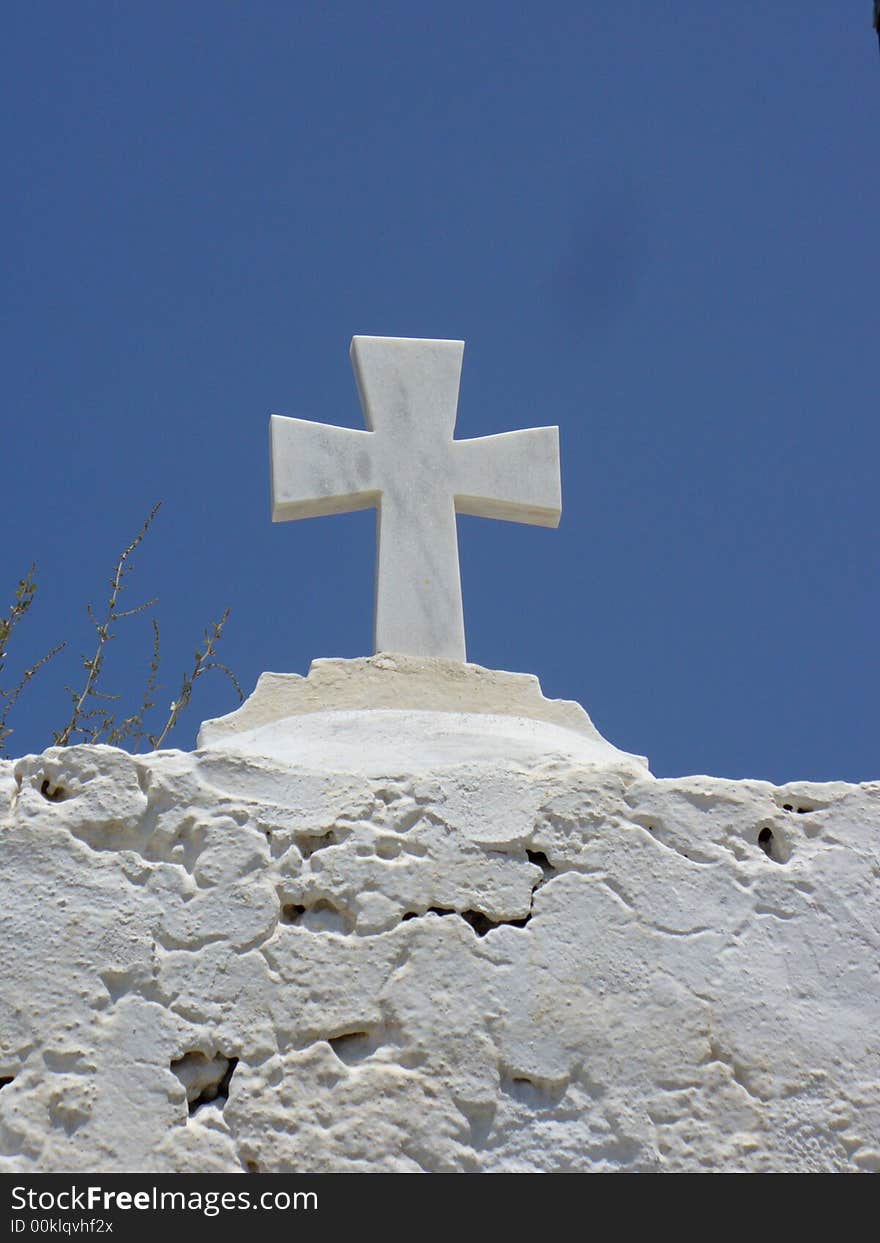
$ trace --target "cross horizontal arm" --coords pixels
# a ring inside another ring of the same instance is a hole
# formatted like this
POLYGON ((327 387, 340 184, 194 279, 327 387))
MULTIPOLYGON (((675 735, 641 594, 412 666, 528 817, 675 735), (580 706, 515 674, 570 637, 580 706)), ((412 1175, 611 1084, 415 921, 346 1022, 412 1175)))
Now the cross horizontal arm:
POLYGON ((455 508, 458 513, 552 527, 558 526, 561 515, 561 489, 558 427, 519 430, 475 439, 453 442, 455 508))
POLYGON ((374 433, 274 415, 270 418, 270 446, 272 489, 272 521, 280 521, 326 515, 373 507, 377 504, 379 493, 375 483, 371 449, 374 433))

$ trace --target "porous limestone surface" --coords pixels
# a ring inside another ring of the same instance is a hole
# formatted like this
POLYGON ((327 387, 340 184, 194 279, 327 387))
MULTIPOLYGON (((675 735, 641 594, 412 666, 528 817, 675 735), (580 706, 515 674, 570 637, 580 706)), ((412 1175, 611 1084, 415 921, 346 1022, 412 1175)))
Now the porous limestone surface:
POLYGON ((696 777, 667 780, 556 756, 530 765, 498 755, 414 772, 390 764, 383 775, 329 770, 217 749, 132 756, 106 746, 80 746, 0 763, 0 1171, 349 1171, 880 1170, 880 903, 880 784, 773 785, 696 777))

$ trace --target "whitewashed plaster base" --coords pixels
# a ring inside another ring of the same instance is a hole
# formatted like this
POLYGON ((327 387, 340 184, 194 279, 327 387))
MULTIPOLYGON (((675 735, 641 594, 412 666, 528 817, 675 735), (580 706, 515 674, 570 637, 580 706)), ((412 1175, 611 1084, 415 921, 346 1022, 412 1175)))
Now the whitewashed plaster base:
POLYGON ((500 747, 430 763, 430 745, 411 748, 406 761, 337 767, 352 741, 305 763, 229 749, 216 736, 206 750, 133 756, 104 746, 57 749, 0 765, 0 1171, 321 1171, 880 1170, 880 784, 771 785, 697 777, 658 781, 632 756, 619 762, 561 753, 504 755, 500 747))

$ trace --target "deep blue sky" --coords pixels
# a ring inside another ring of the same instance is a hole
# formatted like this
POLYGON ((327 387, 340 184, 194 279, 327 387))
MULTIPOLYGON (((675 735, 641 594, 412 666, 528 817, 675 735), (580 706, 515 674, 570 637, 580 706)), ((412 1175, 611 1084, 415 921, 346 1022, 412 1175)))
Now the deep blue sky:
MULTIPOLYGON (((353 333, 466 339, 459 436, 558 422, 563 454, 563 520, 558 532, 462 517, 459 522, 469 659, 492 667, 538 673, 547 695, 579 699, 611 742, 650 756, 655 773, 863 780, 880 777, 877 629, 880 616, 877 375, 880 310, 880 62, 869 0, 734 5, 581 0, 576 3, 96 3, 7 4, 0 60, 5 191, 0 201, 4 264, 2 471, 4 507, 0 597, 35 559, 41 593, 10 654, 7 680, 56 639, 68 639, 68 654, 42 673, 14 718, 13 755, 42 748, 67 717, 64 690, 93 641, 84 606, 101 602, 116 557, 158 498, 165 505, 133 569, 127 604, 158 594, 167 704, 206 622, 232 607, 223 654, 249 692, 261 669, 304 672, 314 656, 359 656, 371 650, 375 518, 371 512, 271 526, 266 425, 270 411, 362 427, 347 349, 353 333)), ((133 709, 149 658, 149 624, 136 617, 110 653, 105 686, 133 709)), ((206 677, 172 742, 189 748, 200 720, 235 706, 230 687, 206 677)))

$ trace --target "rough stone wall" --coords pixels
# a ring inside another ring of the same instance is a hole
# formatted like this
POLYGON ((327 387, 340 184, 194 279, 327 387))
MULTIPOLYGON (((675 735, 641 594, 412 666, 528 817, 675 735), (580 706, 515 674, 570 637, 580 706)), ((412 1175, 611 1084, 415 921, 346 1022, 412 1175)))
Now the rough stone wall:
POLYGON ((235 1171, 880 1170, 880 785, 789 785, 695 778, 659 780, 552 762, 529 770, 496 762, 376 779, 308 771, 215 752, 137 756, 95 745, 0 763, 0 1171, 235 1171))

